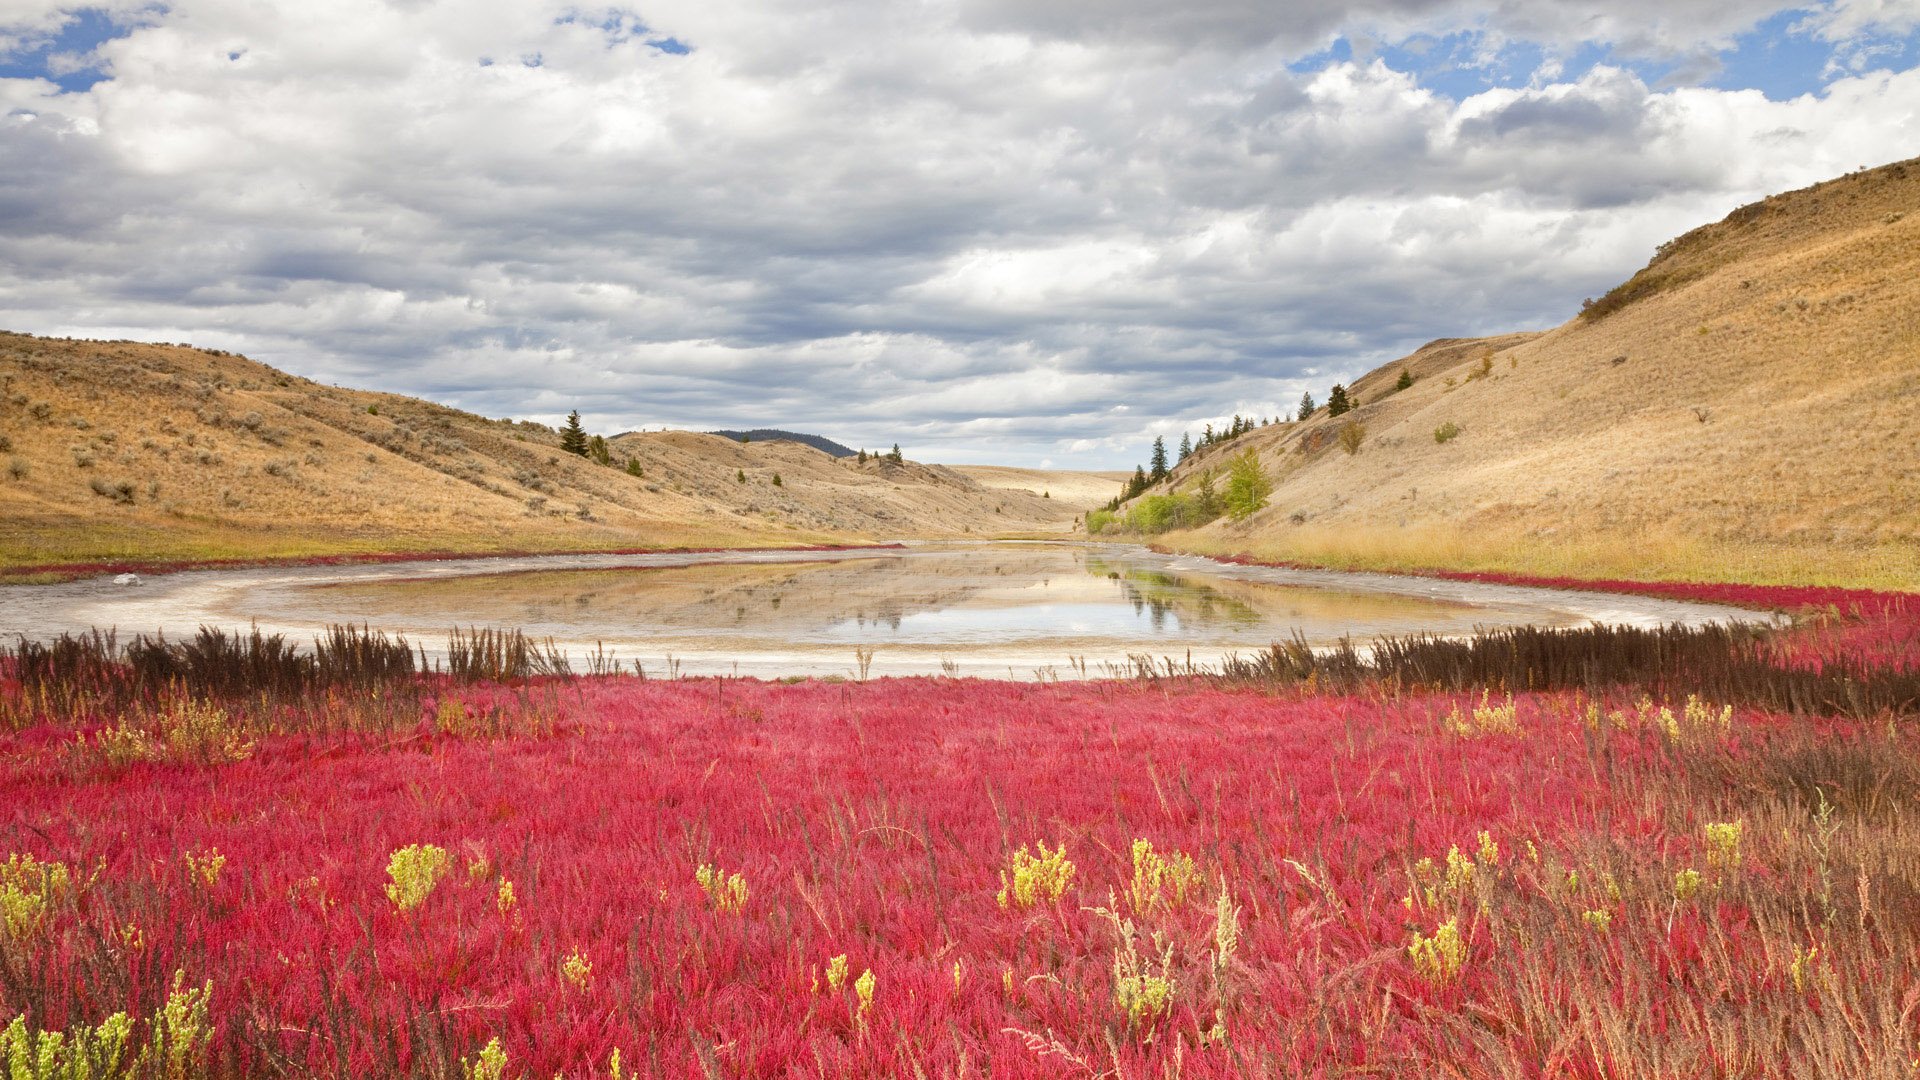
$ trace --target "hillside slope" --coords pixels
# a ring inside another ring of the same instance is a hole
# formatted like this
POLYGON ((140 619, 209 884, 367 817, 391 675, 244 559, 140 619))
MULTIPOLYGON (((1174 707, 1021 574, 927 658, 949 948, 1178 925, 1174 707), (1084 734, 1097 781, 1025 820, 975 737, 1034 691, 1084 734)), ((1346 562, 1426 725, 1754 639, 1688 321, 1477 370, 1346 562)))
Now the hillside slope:
POLYGON ((1869 170, 1755 203, 1666 244, 1647 268, 1565 324, 1545 333, 1435 342, 1356 381, 1354 413, 1270 426, 1191 457, 1172 477, 1178 487, 1251 445, 1277 484, 1268 507, 1243 524, 1222 521, 1172 540, 1189 548, 1378 566, 1445 565, 1666 576, 1707 573, 1739 579, 1920 581, 1920 212, 1920 159, 1869 170), (1365 428, 1357 453, 1346 454, 1338 433, 1349 422, 1365 428), (1407 391, 1393 390, 1403 369, 1417 380, 1407 391), (1448 423, 1459 433, 1442 444, 1434 435, 1448 423))
POLYGON ((630 433, 611 439, 612 468, 560 451, 558 433, 541 424, 490 419, 413 398, 323 386, 238 356, 186 346, 41 338, 0 333, 0 567, 130 559, 181 559, 423 551, 576 550, 860 541, 895 537, 1047 532, 1070 528, 1076 507, 1022 492, 995 490, 942 466, 844 459, 786 440, 741 443, 692 432, 630 433))

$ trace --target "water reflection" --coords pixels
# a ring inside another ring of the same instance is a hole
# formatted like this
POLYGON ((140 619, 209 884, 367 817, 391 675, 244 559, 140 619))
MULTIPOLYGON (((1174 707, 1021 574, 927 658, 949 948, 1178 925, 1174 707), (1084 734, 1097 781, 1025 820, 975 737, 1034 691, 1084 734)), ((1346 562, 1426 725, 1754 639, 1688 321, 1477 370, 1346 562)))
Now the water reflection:
POLYGON ((826 562, 539 571, 410 579, 287 584, 254 591, 245 598, 248 606, 270 605, 276 618, 313 622, 363 622, 437 632, 454 625, 514 626, 536 635, 574 639, 674 641, 687 648, 884 646, 929 649, 1019 646, 1106 647, 1160 651, 1188 647, 1257 647, 1299 631, 1328 642, 1343 634, 1468 629, 1483 609, 1417 597, 1279 586, 1169 570, 1152 557, 1114 555, 1077 547, 1029 545, 912 552, 826 562))

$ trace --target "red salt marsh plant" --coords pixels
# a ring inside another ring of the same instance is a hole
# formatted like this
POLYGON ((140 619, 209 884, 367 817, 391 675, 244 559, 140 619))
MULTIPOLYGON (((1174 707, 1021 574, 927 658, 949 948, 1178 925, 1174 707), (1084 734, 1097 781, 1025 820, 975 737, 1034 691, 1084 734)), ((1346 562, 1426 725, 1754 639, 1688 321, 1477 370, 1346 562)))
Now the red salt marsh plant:
MULTIPOLYGON (((22 918, 0 940, 0 1018, 28 1034, 95 1032, 122 1015, 128 1061, 166 1039, 170 995, 209 984, 204 1037, 182 1051, 180 1076, 615 1076, 1909 1076, 1920 1009, 1920 757, 1903 716, 1805 718, 1624 685, 1610 690, 1427 689, 1357 681, 1350 693, 1189 678, 1039 685, 928 678, 849 683, 603 678, 541 683, 546 726, 462 727, 530 690, 416 675, 411 729, 250 727, 247 755, 96 761, 72 751, 87 732, 44 720, 0 739, 0 851, 17 854, 0 896, 22 918)), ((167 1075, 151 1051, 136 1075, 167 1075)))

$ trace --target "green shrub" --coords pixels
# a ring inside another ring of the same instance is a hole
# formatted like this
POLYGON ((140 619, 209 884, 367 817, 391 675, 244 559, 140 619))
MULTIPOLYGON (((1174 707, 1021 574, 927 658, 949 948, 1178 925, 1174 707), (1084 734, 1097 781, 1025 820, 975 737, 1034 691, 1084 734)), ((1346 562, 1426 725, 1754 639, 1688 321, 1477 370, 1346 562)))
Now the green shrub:
POLYGON ((1226 511, 1234 521, 1243 521, 1265 506, 1272 490, 1272 484, 1259 462, 1256 452, 1250 447, 1234 457, 1230 463, 1228 481, 1224 499, 1226 511))
POLYGON ((1356 422, 1348 422, 1339 431, 1339 443, 1349 456, 1356 455, 1363 443, 1367 430, 1364 424, 1356 422))
POLYGON ((391 883, 386 886, 386 893, 399 910, 406 911, 417 907, 426 900, 438 883, 451 869, 452 859, 444 849, 432 844, 422 845, 406 845, 393 852, 387 868, 391 883))
POLYGON ((1395 386, 1395 391, 1402 391, 1412 387, 1414 380, 1409 370, 1403 369, 1395 386))
POLYGON ((1435 442, 1443 444, 1460 435, 1460 429, 1457 424, 1452 421, 1447 421, 1436 427, 1433 433, 1435 442))

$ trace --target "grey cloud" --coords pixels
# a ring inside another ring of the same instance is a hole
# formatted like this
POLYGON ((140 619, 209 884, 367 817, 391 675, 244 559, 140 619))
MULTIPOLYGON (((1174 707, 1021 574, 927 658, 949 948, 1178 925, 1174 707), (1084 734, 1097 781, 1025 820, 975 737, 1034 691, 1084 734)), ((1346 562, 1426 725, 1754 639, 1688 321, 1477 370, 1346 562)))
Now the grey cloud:
MULTIPOLYGON (((1550 325, 1642 263, 1655 243, 1753 196, 1851 167, 1909 126, 1920 75, 1812 106, 1657 93, 1620 71, 1455 104, 1376 62, 1295 75, 1276 51, 1222 49, 1216 42, 1319 34, 1348 16, 1379 21, 1546 18, 1541 9, 1422 3, 1308 7, 1270 34, 1267 8, 1122 6, 1109 33, 1075 28, 1073 8, 961 7, 947 20, 859 2, 791 9, 664 5, 648 25, 696 46, 680 57, 583 27, 433 5, 367 8, 369 29, 229 23, 230 13, 181 0, 190 15, 111 43, 117 79, 87 95, 34 99, 40 120, 0 119, 0 303, 10 328, 62 333, 105 327, 238 350, 322 380, 421 394, 483 412, 557 419, 576 405, 600 431, 659 425, 807 427, 857 445, 909 444, 916 456, 1130 465, 1155 433, 1239 413, 1268 415, 1432 337, 1550 325), (481 70, 476 56, 541 52, 543 67, 481 70)), ((1 81, 0 112, 29 95, 1 81)))
POLYGON ((1176 4, 1155 0, 1122 0, 1092 5, 1069 0, 966 0, 961 10, 964 24, 978 29, 1031 34, 1054 39, 1119 41, 1150 47, 1243 50, 1275 45, 1294 52, 1318 49, 1333 35, 1345 31, 1361 42, 1493 27, 1499 34, 1570 50, 1589 43, 1609 43, 1630 54, 1669 57, 1689 53, 1706 43, 1723 43, 1781 7, 1769 0, 1624 0, 1599 9, 1552 0, 1315 0, 1279 4, 1257 0, 1192 0, 1176 4))

